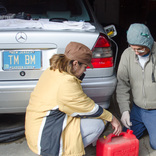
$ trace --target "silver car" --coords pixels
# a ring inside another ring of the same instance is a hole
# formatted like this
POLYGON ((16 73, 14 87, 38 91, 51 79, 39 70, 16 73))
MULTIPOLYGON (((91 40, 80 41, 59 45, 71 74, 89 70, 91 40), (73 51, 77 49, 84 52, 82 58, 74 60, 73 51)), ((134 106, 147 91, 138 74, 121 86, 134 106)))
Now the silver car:
POLYGON ((114 26, 109 26, 104 29, 98 22, 94 15, 92 10, 87 0, 29 0, 25 1, 9 0, 3 0, 0 6, 0 60, 1 58, 0 67, 0 113, 24 113, 28 104, 30 95, 36 85, 39 78, 44 70, 49 67, 49 60, 53 54, 59 53, 63 53, 67 44, 72 41, 83 43, 93 51, 93 57, 92 62, 94 69, 87 68, 86 74, 83 80, 82 85, 84 92, 98 104, 104 108, 109 108, 110 103, 110 99, 116 87, 115 62, 117 51, 117 45, 111 38, 116 32, 114 26))

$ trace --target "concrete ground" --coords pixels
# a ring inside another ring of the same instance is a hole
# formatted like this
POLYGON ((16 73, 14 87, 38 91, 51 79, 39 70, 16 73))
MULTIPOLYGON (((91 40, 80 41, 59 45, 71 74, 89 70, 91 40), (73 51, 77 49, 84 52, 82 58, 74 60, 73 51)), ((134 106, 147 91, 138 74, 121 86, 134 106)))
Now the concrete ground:
MULTIPOLYGON (((0 144, 0 156, 38 156, 32 152, 28 147, 25 138, 22 138, 22 139, 15 141, 11 143, 6 143, 0 144)), ((151 148, 149 144, 149 139, 148 135, 144 137, 139 141, 139 156, 156 156, 156 151, 151 148)), ((96 156, 96 146, 94 147, 91 145, 86 148, 86 156, 96 156)), ((111 125, 109 125, 103 134, 103 135, 107 136, 108 134, 112 133, 111 125)))
MULTIPOLYGON (((0 156, 38 156, 35 154, 28 148, 27 143, 25 137, 23 137, 23 138, 13 142, 9 143, 0 143, 0 156)), ((154 150, 150 147, 149 143, 149 139, 148 135, 145 136, 139 140, 139 156, 156 156, 156 150, 154 150)), ((13 122, 13 117, 8 115, 8 119, 7 116, 0 115, 0 129, 3 129, 2 126, 4 127, 7 126, 7 122, 9 125, 14 124, 12 125, 19 124, 24 124, 22 123, 24 120, 24 116, 20 117, 19 115, 16 119, 16 123, 14 120, 13 122), (17 122, 17 119, 21 119, 22 120, 18 120, 17 122), (3 119, 4 118, 6 119, 3 119)), ((111 106, 109 110, 118 118, 120 118, 119 111, 118 113, 118 108, 114 101, 111 101, 111 106)), ((85 149, 86 151, 86 156, 96 156, 96 146, 94 147, 91 145, 85 149)), ((109 124, 101 136, 106 136, 114 131, 112 129, 111 127, 111 124, 109 124)))
MULTIPOLYGON (((11 143, 0 144, 0 156, 38 156, 35 154, 28 148, 27 143, 25 139, 26 138, 23 138, 19 140, 11 143)), ((139 142, 139 156, 156 156, 156 151, 151 149, 150 145, 149 144, 149 137, 147 136, 143 137, 139 142)), ((94 147, 91 145, 86 148, 86 156, 96 156, 96 147, 94 147)), ((104 135, 106 135, 110 133, 111 131, 112 133, 111 126, 109 126, 108 128, 107 126, 107 130, 104 133, 104 135)))

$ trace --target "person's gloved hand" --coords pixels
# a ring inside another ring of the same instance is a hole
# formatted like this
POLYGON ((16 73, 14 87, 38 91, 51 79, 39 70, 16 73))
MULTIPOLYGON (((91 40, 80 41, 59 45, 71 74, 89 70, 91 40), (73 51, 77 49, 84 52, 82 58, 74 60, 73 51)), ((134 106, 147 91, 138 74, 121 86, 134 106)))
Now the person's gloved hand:
POLYGON ((132 123, 130 121, 130 116, 129 111, 125 111, 122 113, 121 120, 122 124, 127 128, 130 129, 130 126, 132 126, 132 123))

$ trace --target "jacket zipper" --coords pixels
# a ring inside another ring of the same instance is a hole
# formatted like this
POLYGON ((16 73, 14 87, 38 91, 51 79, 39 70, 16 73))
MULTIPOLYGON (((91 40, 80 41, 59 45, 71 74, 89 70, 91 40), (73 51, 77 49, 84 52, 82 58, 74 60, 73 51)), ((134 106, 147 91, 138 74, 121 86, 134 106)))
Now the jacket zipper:
MULTIPOLYGON (((144 77, 145 73, 143 68, 142 69, 143 82, 143 97, 146 99, 145 90, 144 80, 145 76, 144 77)), ((146 100, 145 101, 145 109, 146 107, 146 100)))
POLYGON ((142 70, 142 74, 143 84, 143 88, 142 93, 143 91, 143 96, 145 99, 145 105, 144 103, 146 109, 146 101, 145 88, 144 81, 145 75, 144 77, 145 73, 144 71, 146 64, 147 64, 149 60, 144 64, 144 67, 142 67, 139 61, 138 56, 137 58, 137 62, 139 66, 140 66, 142 70))

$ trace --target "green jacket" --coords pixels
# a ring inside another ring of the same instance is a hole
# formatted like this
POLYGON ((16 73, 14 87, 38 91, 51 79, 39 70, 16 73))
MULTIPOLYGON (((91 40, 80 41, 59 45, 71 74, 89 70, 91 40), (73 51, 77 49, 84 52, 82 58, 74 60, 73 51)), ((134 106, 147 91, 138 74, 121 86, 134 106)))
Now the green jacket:
POLYGON ((98 118, 109 121, 112 121, 112 114, 106 110, 94 103, 94 101, 87 96, 82 90, 81 81, 74 76, 68 74, 64 72, 60 73, 58 70, 54 71, 48 68, 42 75, 39 80, 34 90, 31 95, 28 107, 27 108, 26 113, 25 132, 28 145, 32 151, 39 155, 50 156, 81 156, 85 154, 83 143, 80 131, 80 118, 98 118))
POLYGON ((122 55, 121 58, 118 69, 117 76, 117 80, 118 80, 116 89, 117 101, 119 105, 120 111, 122 113, 127 110, 130 111, 130 93, 132 93, 132 99, 136 105, 144 109, 156 109, 156 82, 152 82, 152 78, 156 80, 156 42, 154 42, 154 44, 149 56, 149 60, 147 62, 144 67, 144 69, 142 68, 139 62, 138 57, 135 53, 130 47, 125 50, 122 55))

